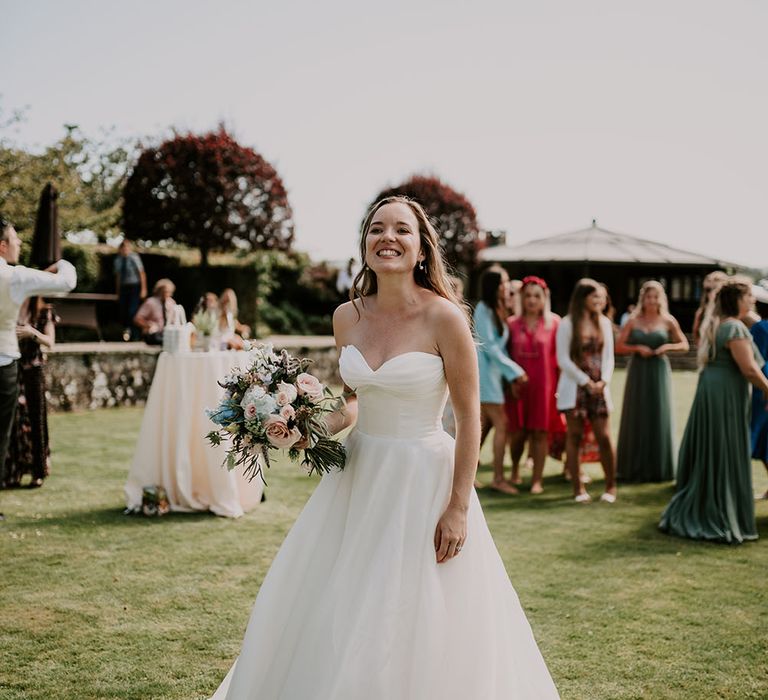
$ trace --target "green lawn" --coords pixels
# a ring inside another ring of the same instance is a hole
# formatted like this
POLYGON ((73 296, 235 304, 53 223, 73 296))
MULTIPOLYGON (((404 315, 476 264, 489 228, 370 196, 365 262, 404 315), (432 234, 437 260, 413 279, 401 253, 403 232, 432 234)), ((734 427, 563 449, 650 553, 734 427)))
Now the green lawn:
MULTIPOLYGON (((110 698, 193 700, 211 694, 237 654, 248 615, 260 583, 280 543, 317 481, 284 463, 270 471, 267 503, 236 522, 207 515, 173 514, 157 520, 122 516, 122 489, 141 418, 141 409, 119 409, 51 417, 54 473, 42 490, 0 492, 0 507, 8 519, 0 524, 0 699, 42 700, 110 698)), ((670 484, 623 487, 618 504, 578 506, 569 501, 570 487, 559 479, 559 464, 550 463, 544 496, 503 497, 481 492, 483 506, 496 541, 563 698, 584 700, 627 698, 768 698, 768 503, 757 505, 761 542, 736 547, 684 541, 659 534, 654 526, 673 489, 670 484)), ((681 433, 695 384, 694 374, 675 373, 677 429, 681 433)), ((754 463, 756 489, 768 486, 761 464, 754 463)), ((600 468, 590 464, 594 495, 600 494, 600 468)), ((614 394, 620 398, 624 376, 617 373, 614 394)), ((490 479, 486 465, 480 480, 490 479)))

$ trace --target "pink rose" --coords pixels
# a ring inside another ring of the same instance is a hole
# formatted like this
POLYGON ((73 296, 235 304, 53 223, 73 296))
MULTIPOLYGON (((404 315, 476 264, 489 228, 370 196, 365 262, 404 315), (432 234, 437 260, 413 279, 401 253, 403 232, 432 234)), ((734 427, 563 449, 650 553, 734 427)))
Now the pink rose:
POLYGON ((244 409, 244 414, 246 419, 250 420, 256 418, 257 414, 257 408, 255 404, 251 402, 246 405, 244 409))
POLYGON ((314 376, 308 373, 300 373, 295 380, 299 395, 306 395, 312 403, 317 403, 324 397, 324 388, 321 382, 314 376))
POLYGON ((298 428, 289 429, 286 419, 278 415, 270 415, 264 422, 266 436, 270 443, 276 447, 281 448, 289 448, 301 439, 301 434, 298 428))
POLYGON ((277 387, 276 401, 279 406, 285 406, 293 402, 297 397, 297 390, 295 386, 291 384, 283 382, 280 382, 277 387))
POLYGON ((292 420, 295 416, 295 409, 290 405, 284 405, 279 411, 279 415, 287 421, 292 420))

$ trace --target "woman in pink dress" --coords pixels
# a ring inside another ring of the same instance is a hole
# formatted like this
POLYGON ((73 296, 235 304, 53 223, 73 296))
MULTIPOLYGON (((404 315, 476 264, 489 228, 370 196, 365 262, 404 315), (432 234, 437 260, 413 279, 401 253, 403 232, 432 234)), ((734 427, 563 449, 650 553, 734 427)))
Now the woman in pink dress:
MULTIPOLYGON (((521 290, 522 302, 522 314, 509 321, 509 356, 524 369, 530 381, 521 387, 517 398, 508 397, 505 404, 509 427, 512 437, 512 455, 521 453, 519 446, 529 439, 533 461, 532 494, 543 493, 542 477, 548 449, 548 433, 563 430, 563 420, 556 407, 555 394, 558 370, 555 340, 560 317, 550 311, 550 295, 547 283, 539 277, 531 276, 524 278, 521 290)), ((519 466, 519 461, 513 465, 513 479, 519 466)))

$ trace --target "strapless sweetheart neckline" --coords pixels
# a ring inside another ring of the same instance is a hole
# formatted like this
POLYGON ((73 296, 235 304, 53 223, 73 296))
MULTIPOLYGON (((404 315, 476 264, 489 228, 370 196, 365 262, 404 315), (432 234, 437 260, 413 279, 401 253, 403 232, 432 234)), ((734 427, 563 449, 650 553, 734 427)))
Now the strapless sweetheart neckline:
POLYGON ((390 363, 398 359, 411 355, 423 355, 434 358, 442 362, 442 357, 433 353, 415 350, 403 352, 395 355, 382 362, 376 369, 373 369, 361 351, 353 344, 350 344, 342 346, 342 351, 350 348, 354 349, 359 356, 363 361, 368 369, 374 374, 378 373, 383 368, 390 363))

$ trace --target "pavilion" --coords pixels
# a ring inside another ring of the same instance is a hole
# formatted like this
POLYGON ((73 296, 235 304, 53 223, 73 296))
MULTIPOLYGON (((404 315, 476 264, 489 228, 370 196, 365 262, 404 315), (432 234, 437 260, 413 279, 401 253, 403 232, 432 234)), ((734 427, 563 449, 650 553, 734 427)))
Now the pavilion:
POLYGON ((665 244, 603 229, 593 220, 590 227, 576 231, 533 240, 519 245, 487 247, 477 253, 481 271, 492 263, 501 264, 513 278, 521 279, 528 274, 544 277, 551 289, 553 311, 562 315, 566 313, 569 298, 575 282, 582 277, 591 277, 606 284, 618 315, 627 309, 627 305, 636 301, 639 288, 645 280, 656 279, 662 283, 667 291, 671 313, 677 317, 685 331, 689 331, 701 294, 702 279, 709 272, 720 269, 731 273, 744 269, 741 265, 672 247, 665 244))

